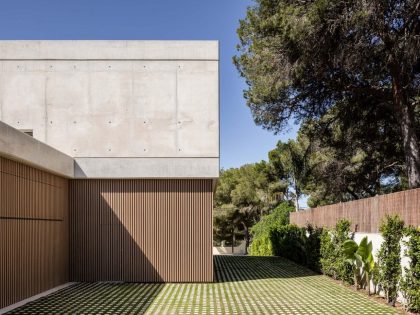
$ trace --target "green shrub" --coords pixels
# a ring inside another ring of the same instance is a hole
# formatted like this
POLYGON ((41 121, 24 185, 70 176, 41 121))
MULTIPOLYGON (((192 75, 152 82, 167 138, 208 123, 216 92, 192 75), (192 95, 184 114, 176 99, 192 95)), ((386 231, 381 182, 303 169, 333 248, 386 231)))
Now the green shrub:
POLYGON ((322 229, 316 228, 316 229, 309 226, 307 230, 294 225, 280 225, 265 232, 264 234, 260 233, 258 237, 253 240, 250 253, 255 256, 281 256, 316 271, 320 270, 319 260, 320 256, 320 237, 322 233, 322 229))
POLYGON ((337 277, 336 276, 334 264, 334 259, 335 251, 333 243, 331 239, 331 234, 329 230, 325 229, 324 229, 321 235, 320 257, 321 272, 326 275, 333 277, 337 277))
POLYGON ((254 239, 259 237, 261 235, 268 235, 271 231, 276 229, 281 226, 289 224, 289 220, 290 212, 294 211, 294 208, 287 202, 283 202, 273 209, 271 213, 263 216, 259 222, 254 225, 251 229, 252 234, 254 239))
POLYGON ((250 249, 250 255, 257 256, 271 256, 275 255, 272 244, 271 237, 272 232, 289 223, 289 215, 295 208, 288 203, 284 202, 276 207, 270 214, 263 216, 261 220, 252 227, 251 231, 252 237, 252 241, 250 249))
POLYGON ((381 224, 380 230, 383 240, 380 249, 378 253, 379 283, 385 294, 388 303, 395 305, 398 291, 398 285, 401 278, 401 259, 400 255, 401 249, 400 243, 404 232, 404 222, 397 216, 386 216, 386 217, 381 224))
POLYGON ((321 269, 323 273, 332 277, 335 279, 339 279, 350 284, 354 284, 353 273, 351 264, 347 261, 343 251, 343 245, 346 240, 352 239, 350 232, 350 222, 343 219, 338 221, 335 228, 329 231, 325 229, 321 236, 321 243, 320 248, 321 260, 320 258, 321 269))
POLYGON ((356 289, 361 288, 366 288, 367 286, 369 296, 370 294, 370 282, 374 273, 375 263, 373 255, 373 250, 372 241, 369 242, 367 236, 365 236, 358 245, 354 240, 346 240, 343 245, 343 252, 348 262, 352 265, 354 276, 354 284, 356 289))
POLYGON ((254 238, 251 244, 250 249, 250 255, 255 256, 273 256, 274 254, 271 241, 269 234, 268 232, 266 235, 261 235, 257 238, 254 238))
POLYGON ((406 243, 407 249, 405 253, 408 258, 410 259, 409 268, 405 268, 405 274, 404 278, 402 282, 402 290, 404 297, 406 300, 406 307, 408 311, 420 313, 420 228, 409 228, 407 231, 407 235, 409 238, 406 243))
POLYGON ((305 245, 306 239, 305 230, 295 225, 286 225, 280 227, 272 232, 270 236, 274 254, 276 256, 280 256, 288 259, 302 265, 306 265, 306 260, 305 245))
POLYGON ((379 266, 377 262, 377 260, 374 265, 374 267, 372 271, 372 281, 374 286, 374 290, 373 293, 376 294, 378 293, 379 277, 379 266))
POLYGON ((280 256, 291 260, 299 264, 306 266, 314 271, 318 272, 322 271, 326 274, 345 281, 352 283, 352 276, 351 265, 345 261, 344 255, 341 252, 341 247, 345 240, 349 239, 350 229, 350 222, 343 220, 338 222, 336 228, 330 233, 321 228, 315 228, 310 225, 305 229, 294 225, 286 224, 289 220, 289 213, 293 210, 293 206, 287 203, 282 203, 270 214, 263 217, 251 230, 253 237, 252 243, 250 249, 250 254, 254 256, 280 256))
POLYGON ((323 233, 323 229, 314 227, 309 224, 306 228, 307 236, 305 245, 306 259, 306 266, 312 270, 317 272, 321 272, 320 256, 321 241, 321 237, 323 233))

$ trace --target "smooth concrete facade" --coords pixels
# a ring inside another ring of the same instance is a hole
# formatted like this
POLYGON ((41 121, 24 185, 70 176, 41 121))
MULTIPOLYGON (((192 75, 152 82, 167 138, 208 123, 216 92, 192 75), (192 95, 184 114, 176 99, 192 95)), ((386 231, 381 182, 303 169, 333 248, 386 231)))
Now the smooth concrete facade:
POLYGON ((102 178, 208 177, 217 178, 219 169, 219 60, 218 42, 214 41, 0 41, 0 119, 16 129, 33 131, 33 137, 77 159, 76 177, 92 174, 96 178, 98 173, 102 178), (183 174, 173 170, 186 163, 190 169, 183 174), (95 162, 95 158, 112 158, 113 167, 106 166, 106 159, 95 162), (128 163, 126 158, 135 158, 128 163))

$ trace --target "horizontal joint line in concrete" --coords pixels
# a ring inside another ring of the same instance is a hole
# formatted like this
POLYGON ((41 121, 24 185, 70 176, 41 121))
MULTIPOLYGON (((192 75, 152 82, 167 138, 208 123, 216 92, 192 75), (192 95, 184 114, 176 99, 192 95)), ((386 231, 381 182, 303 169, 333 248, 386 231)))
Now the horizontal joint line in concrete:
POLYGON ((85 59, 87 58, 16 58, 18 59, 12 58, 6 58, 2 57, 4 58, 0 58, 0 61, 67 61, 65 60, 72 61, 129 61, 158 61, 156 62, 163 61, 219 61, 219 59, 198 59, 200 58, 194 59, 192 58, 188 59, 182 58, 176 59, 178 58, 164 59, 147 58, 131 59, 123 59, 99 58, 85 59))
POLYGON ((97 157, 96 155, 95 157, 89 156, 86 157, 82 156, 76 156, 73 158, 78 159, 86 159, 90 158, 95 159, 217 159, 220 157, 218 156, 206 156, 208 157, 200 156, 142 156, 138 157, 128 156, 130 157, 120 156, 116 157, 116 156, 109 157, 103 156, 97 157))

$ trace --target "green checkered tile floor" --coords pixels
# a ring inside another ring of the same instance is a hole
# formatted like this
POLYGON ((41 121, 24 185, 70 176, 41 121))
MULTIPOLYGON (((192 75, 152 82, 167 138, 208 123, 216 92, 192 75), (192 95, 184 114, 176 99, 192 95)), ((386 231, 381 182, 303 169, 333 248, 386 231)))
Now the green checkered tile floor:
POLYGON ((177 314, 323 314, 345 315, 362 314, 399 314, 391 308, 371 300, 366 297, 338 284, 323 276, 315 274, 302 267, 280 258, 271 257, 215 256, 215 282, 206 284, 151 284, 129 283, 79 283, 66 288, 14 310, 9 314, 177 314))

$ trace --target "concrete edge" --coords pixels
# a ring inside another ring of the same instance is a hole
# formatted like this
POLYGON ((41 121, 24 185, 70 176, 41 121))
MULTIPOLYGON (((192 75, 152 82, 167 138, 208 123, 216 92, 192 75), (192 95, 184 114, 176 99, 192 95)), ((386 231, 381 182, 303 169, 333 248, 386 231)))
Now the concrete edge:
POLYGON ((219 42, 214 40, 122 40, 5 40, 0 42, 0 59, 5 60, 115 60, 119 59, 124 60, 130 59, 137 60, 219 60, 219 42))
POLYGON ((188 158, 174 157, 157 158, 151 157, 116 157, 108 158, 104 157, 86 158, 74 158, 63 153, 46 144, 35 139, 12 127, 5 123, 0 121, 0 156, 26 164, 66 178, 87 179, 120 179, 124 178, 131 179, 163 178, 184 179, 198 178, 205 179, 217 179, 219 176, 219 157, 186 157, 188 158))
POLYGON ((131 158, 127 157, 115 158, 79 158, 75 157, 75 179, 100 178, 120 179, 123 178, 172 178, 177 179, 188 178, 200 178, 217 179, 219 176, 219 157, 205 158, 181 158, 177 157, 159 158, 131 158))
POLYGON ((60 285, 33 296, 8 306, 4 308, 0 309, 0 315, 5 314, 30 302, 32 302, 38 299, 46 296, 68 287, 74 284, 76 284, 76 282, 69 282, 62 285, 60 285))
POLYGON ((70 178, 74 177, 74 162, 73 158, 57 150, 52 147, 29 136, 5 123, 0 121, 0 156, 21 162, 29 165, 49 172, 55 174, 70 178))

